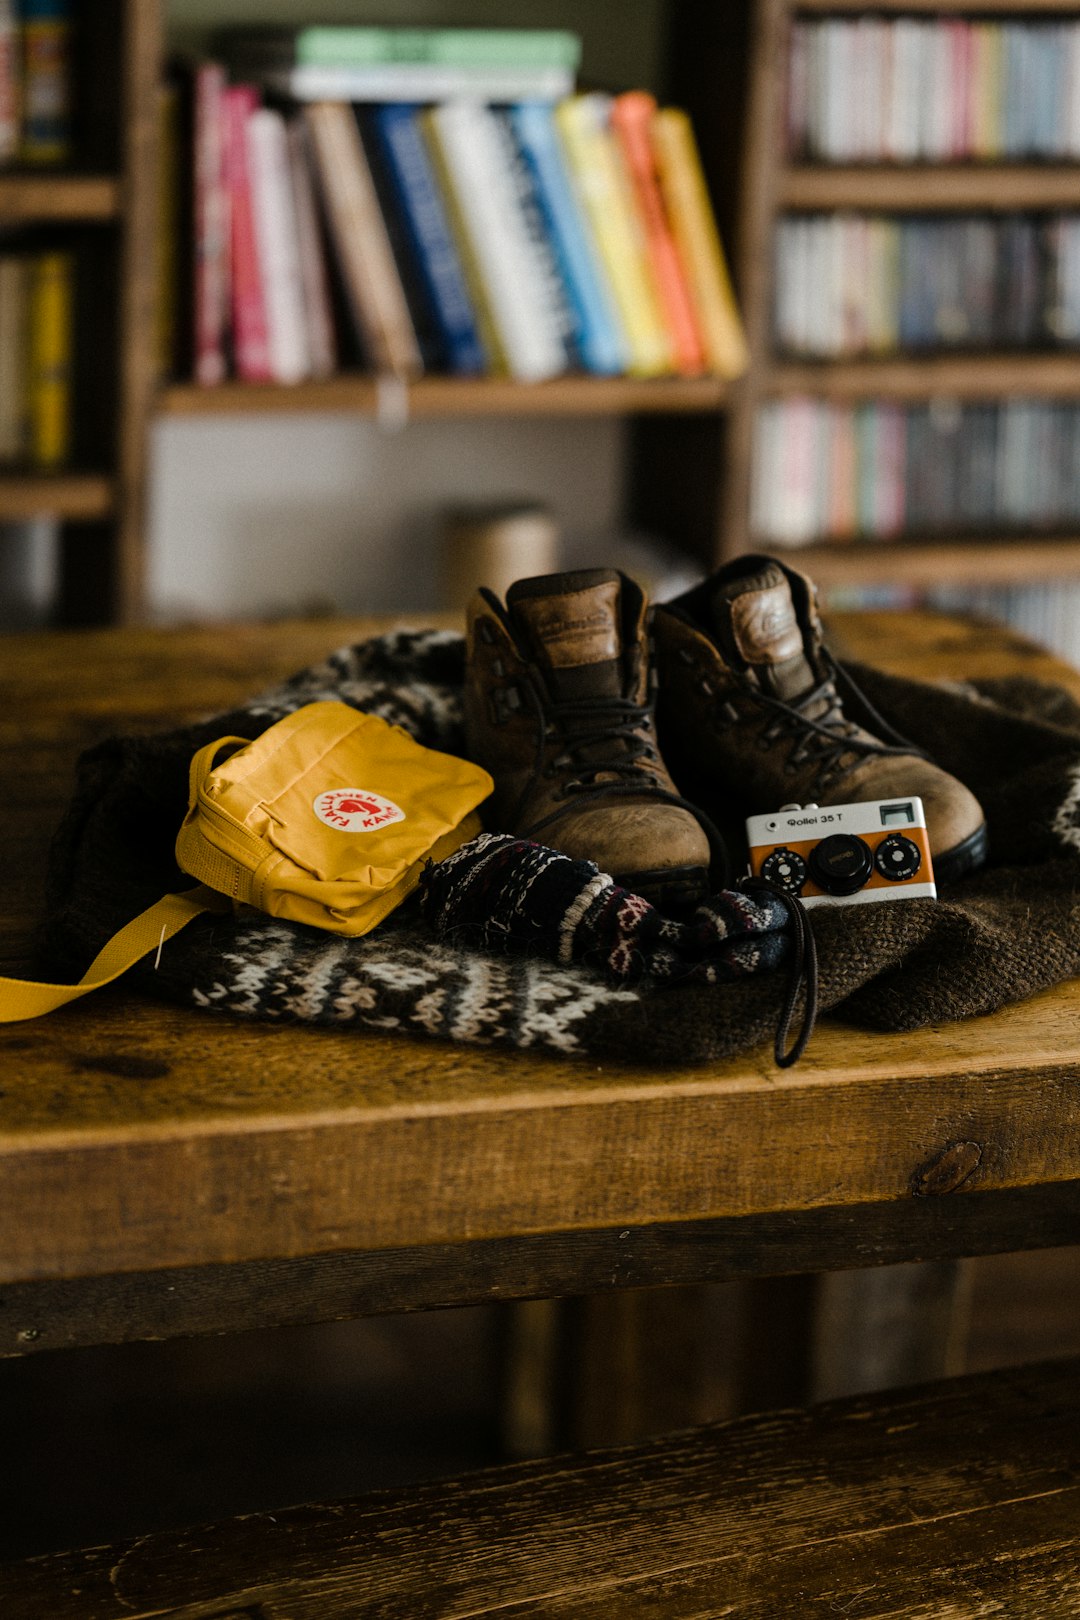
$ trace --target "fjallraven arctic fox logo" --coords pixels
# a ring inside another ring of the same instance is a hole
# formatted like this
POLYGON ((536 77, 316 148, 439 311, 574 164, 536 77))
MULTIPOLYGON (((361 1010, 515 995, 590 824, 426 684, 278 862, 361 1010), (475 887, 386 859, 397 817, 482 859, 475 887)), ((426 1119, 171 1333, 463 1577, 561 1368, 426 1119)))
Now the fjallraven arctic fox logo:
POLYGON ((406 819, 400 807, 388 799, 370 790, 349 788, 329 790, 318 795, 313 802, 314 811, 320 820, 334 829, 349 833, 359 833, 375 830, 406 819))

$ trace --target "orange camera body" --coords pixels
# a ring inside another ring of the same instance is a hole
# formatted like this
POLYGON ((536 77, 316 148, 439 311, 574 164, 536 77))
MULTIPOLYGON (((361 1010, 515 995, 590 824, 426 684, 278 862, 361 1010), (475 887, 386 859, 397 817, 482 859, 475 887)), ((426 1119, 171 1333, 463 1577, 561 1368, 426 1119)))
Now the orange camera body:
POLYGON ((922 799, 912 797, 823 807, 790 805, 772 814, 752 816, 746 822, 752 874, 801 899, 805 905, 852 904, 919 898, 937 898, 922 799))

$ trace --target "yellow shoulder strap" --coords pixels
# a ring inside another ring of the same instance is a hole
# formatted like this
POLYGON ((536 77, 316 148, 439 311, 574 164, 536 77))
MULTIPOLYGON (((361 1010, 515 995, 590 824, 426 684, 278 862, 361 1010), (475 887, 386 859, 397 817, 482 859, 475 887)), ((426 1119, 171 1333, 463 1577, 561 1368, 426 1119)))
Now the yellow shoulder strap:
POLYGON ((0 977, 0 1024, 38 1017, 113 981, 150 951, 156 950, 196 916, 207 910, 219 910, 228 905, 222 896, 200 884, 191 890, 166 895, 123 927, 105 944, 77 985, 60 985, 0 977))

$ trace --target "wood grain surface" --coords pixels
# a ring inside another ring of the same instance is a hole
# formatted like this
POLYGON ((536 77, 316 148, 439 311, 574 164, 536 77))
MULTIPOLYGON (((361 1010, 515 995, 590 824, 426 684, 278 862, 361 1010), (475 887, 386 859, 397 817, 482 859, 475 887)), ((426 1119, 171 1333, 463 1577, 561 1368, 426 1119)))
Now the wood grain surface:
MULTIPOLYGON (((765 1050, 707 1069, 649 1070, 470 1049, 405 1038, 258 1026, 141 1001, 118 988, 41 1022, 0 1028, 0 1283, 345 1253, 362 1253, 719 1220, 804 1220, 850 1209, 911 1208, 915 1195, 983 1199, 991 1230, 999 1193, 1031 1193, 1080 1180, 1080 989, 1075 983, 992 1017, 904 1036, 876 1035, 825 1022, 800 1067, 781 1075, 765 1050)), ((28 636, 6 640, 0 703, 0 763, 8 791, 3 845, 10 919, 0 945, 12 968, 25 958, 48 834, 64 799, 77 748, 111 730, 150 729, 223 706, 373 626, 339 621, 260 627, 28 636)), ((947 620, 869 616, 836 622, 840 648, 908 673, 970 675, 1020 669, 1080 688, 1080 678, 1017 638, 947 620)))
POLYGON ((847 1620, 981 1620, 993 1615, 1080 1616, 1080 1364, 1064 1361, 694 1430, 643 1446, 494 1470, 405 1492, 252 1515, 225 1523, 0 1568, 5 1620, 233 1620, 345 1620, 498 1615, 652 1620, 845 1616, 847 1620))

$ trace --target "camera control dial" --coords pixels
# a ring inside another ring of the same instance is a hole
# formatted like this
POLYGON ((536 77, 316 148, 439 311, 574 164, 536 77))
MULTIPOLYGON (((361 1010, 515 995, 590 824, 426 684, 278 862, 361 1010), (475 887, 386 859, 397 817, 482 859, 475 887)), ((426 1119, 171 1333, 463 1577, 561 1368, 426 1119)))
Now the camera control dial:
POLYGON ((801 856, 784 847, 778 847, 767 856, 761 867, 761 875, 776 887, 790 894, 796 895, 801 892, 807 873, 806 863, 801 856))
POLYGON ((895 833, 882 840, 875 851, 874 864, 880 875, 888 880, 897 882, 908 880, 918 872, 921 866, 921 853, 916 843, 902 834, 895 833))

